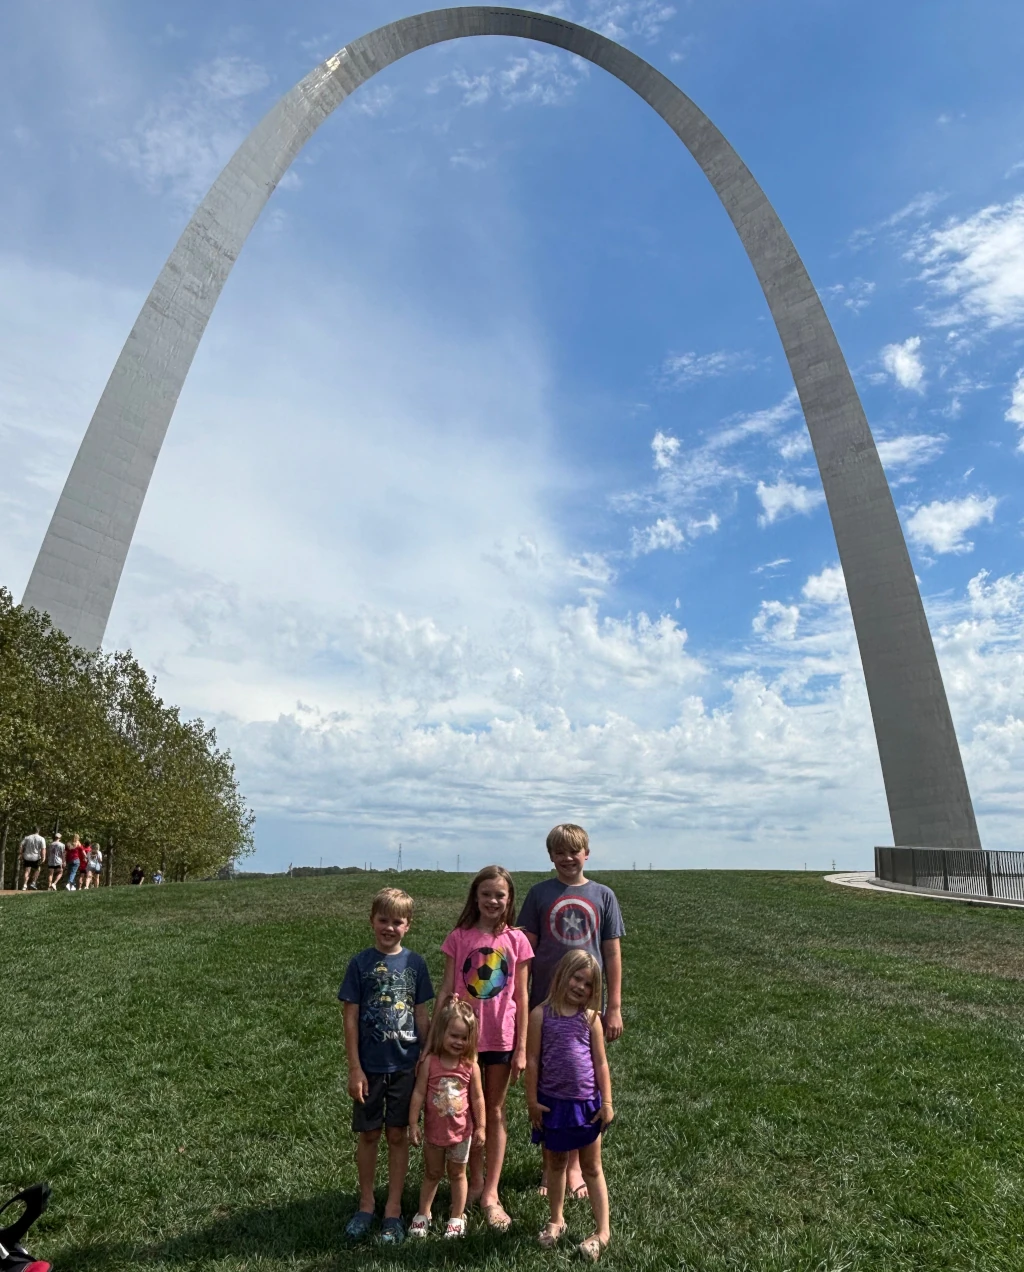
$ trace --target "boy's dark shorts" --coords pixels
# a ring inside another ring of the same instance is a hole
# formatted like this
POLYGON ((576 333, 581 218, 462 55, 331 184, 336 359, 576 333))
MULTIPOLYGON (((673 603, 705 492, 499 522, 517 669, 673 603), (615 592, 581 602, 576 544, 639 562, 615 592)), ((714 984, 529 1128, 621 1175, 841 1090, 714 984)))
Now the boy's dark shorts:
POLYGON ((368 1095, 363 1104, 353 1101, 352 1130, 357 1133, 378 1130, 384 1125, 391 1127, 407 1127, 409 1122, 409 1107, 416 1080, 416 1069, 412 1068, 407 1070, 384 1073, 367 1073, 368 1095))

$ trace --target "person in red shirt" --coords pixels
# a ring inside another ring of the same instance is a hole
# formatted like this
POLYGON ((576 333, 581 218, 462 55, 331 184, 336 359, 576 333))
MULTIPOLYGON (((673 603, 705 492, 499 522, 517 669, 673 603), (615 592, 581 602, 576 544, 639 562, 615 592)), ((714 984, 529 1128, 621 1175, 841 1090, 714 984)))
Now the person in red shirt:
POLYGON ((72 838, 70 844, 66 850, 65 859, 69 872, 66 887, 66 891, 76 891, 76 878, 79 872, 86 864, 84 852, 79 837, 76 833, 72 838))

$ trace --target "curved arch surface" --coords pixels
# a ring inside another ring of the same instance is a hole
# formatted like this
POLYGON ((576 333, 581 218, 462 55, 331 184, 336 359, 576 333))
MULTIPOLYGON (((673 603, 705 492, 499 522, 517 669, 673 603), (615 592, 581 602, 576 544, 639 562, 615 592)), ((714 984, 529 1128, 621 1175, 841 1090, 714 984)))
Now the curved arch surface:
POLYGON ((188 369, 225 280, 266 202, 306 141, 345 98, 379 71, 413 51, 456 38, 486 34, 522 37, 560 47, 605 69, 645 100, 679 137, 711 182, 741 239, 763 289, 792 371, 819 468, 845 577, 868 691, 894 836, 897 846, 980 847, 972 803, 935 651, 896 510, 858 394, 818 295, 787 233, 757 182, 719 130, 679 88, 632 52, 593 31, 548 15, 494 7, 473 6, 432 11, 383 26, 343 48, 312 71, 274 106, 237 150, 187 225, 146 301, 112 372, 65 484, 26 589, 24 604, 46 612, 77 644, 99 647, 152 472, 188 369))

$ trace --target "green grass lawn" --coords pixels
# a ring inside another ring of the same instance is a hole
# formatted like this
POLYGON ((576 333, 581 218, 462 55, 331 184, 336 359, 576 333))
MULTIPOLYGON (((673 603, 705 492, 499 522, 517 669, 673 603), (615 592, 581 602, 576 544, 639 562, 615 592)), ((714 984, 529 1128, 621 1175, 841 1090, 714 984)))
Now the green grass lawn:
MULTIPOLYGON (((744 872, 596 873, 618 891, 630 934, 624 946, 626 1035, 610 1050, 617 1118, 604 1146, 615 1236, 603 1265, 612 1268, 771 1272, 912 1269, 1020 1269, 1024 1264, 1024 1082, 1024 914, 838 889, 810 875, 744 872)), ((477 1217, 465 1242, 345 1249, 341 1233, 356 1199, 338 988, 350 952, 369 944, 368 899, 385 878, 372 875, 116 889, 94 894, 11 897, 0 900, 0 1004, 3 1038, 0 1186, 6 1193, 42 1177, 54 1186, 52 1208, 34 1231, 34 1248, 65 1272, 97 1269, 285 1269, 458 1267, 519 1270, 566 1267, 569 1253, 544 1254, 533 1242, 545 1215, 520 1087, 510 1097, 511 1136, 502 1196, 516 1223, 505 1237, 486 1232, 477 1217)), ((409 872, 400 878, 419 906, 409 942, 440 975, 439 945, 458 912, 470 876, 409 872)), ((567 1212, 576 1239, 589 1233, 589 1206, 575 1201, 567 1212)), ((415 1152, 405 1202, 412 1215, 420 1178, 415 1152)))

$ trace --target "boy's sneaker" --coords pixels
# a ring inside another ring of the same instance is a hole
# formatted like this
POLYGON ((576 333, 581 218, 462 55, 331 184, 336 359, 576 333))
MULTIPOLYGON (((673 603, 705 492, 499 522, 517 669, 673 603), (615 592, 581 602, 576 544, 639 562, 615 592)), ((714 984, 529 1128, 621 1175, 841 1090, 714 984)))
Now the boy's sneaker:
POLYGON ((404 1242, 406 1235, 405 1224, 401 1217, 384 1217, 381 1228, 381 1242, 385 1244, 400 1244, 404 1242))
POLYGON ((430 1216, 422 1213, 417 1213, 414 1217, 409 1227, 407 1235, 411 1238, 420 1239, 426 1238, 428 1234, 430 1225, 430 1216))
POLYGON ((357 1211, 349 1220, 345 1229, 345 1234, 349 1241, 357 1242, 365 1238, 373 1224, 375 1217, 373 1211, 357 1211))

